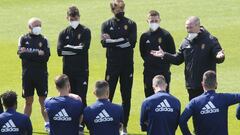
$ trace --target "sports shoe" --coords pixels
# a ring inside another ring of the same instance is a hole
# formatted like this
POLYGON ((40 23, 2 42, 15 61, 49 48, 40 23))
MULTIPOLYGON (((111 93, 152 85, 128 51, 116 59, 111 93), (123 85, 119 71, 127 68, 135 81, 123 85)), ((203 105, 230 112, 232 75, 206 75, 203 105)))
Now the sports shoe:
POLYGON ((79 135, 84 135, 84 126, 80 125, 79 126, 79 135))
POLYGON ((49 122, 45 122, 45 131, 49 133, 50 133, 50 123, 49 122))
POLYGON ((120 135, 128 135, 127 130, 126 126, 125 128, 124 126, 120 132, 120 135))

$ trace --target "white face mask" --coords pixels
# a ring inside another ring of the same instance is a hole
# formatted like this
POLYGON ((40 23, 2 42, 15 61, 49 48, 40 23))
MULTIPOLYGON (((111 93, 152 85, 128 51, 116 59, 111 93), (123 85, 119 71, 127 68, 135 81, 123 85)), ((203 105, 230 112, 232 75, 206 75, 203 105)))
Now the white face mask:
POLYGON ((80 23, 79 21, 70 21, 70 26, 75 29, 77 28, 80 23))
POLYGON ((149 26, 152 31, 156 31, 159 27, 159 23, 149 23, 149 26))
POLYGON ((41 27, 33 27, 32 29, 32 33, 35 35, 40 35, 41 33, 41 27))
POLYGON ((189 33, 187 39, 191 41, 198 36, 198 33, 189 33))

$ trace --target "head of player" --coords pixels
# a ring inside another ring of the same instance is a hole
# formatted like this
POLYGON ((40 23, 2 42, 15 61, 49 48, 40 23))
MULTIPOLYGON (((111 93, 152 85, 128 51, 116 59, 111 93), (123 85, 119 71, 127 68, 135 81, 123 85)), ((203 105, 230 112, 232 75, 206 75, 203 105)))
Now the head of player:
POLYGON ((203 88, 205 92, 209 91, 210 90, 215 90, 217 87, 216 73, 215 72, 210 70, 211 71, 206 71, 203 76, 202 83, 203 88))
POLYGON ((81 102, 81 99, 78 95, 70 93, 71 89, 71 88, 68 76, 64 74, 63 74, 61 75, 60 75, 55 78, 55 83, 57 91, 58 89, 59 95, 60 96, 68 96, 77 100, 80 100, 81 102))
POLYGON ((41 33, 42 27, 42 23, 40 19, 36 17, 31 17, 33 18, 30 18, 28 22, 28 26, 30 33, 34 34, 35 35, 40 35, 41 33))
POLYGON ((1 98, 3 102, 3 104, 6 110, 11 109, 12 109, 16 110, 17 108, 17 94, 13 91, 8 91, 4 93, 1 95, 1 98))
POLYGON ((67 11, 67 17, 66 17, 69 22, 70 26, 75 29, 77 28, 80 23, 80 16, 79 9, 75 6, 70 6, 67 11))
POLYGON ((109 97, 109 86, 107 82, 105 81, 97 81, 95 85, 94 95, 98 98, 96 99, 108 99, 109 97))
POLYGON ((155 94, 156 93, 159 91, 166 91, 167 85, 166 81, 163 75, 158 75, 153 78, 152 86, 154 90, 155 94))
POLYGON ((0 134, 2 135, 2 134, 6 135, 19 134, 29 135, 32 134, 32 125, 30 120, 29 117, 20 113, 16 112, 17 106, 17 94, 13 91, 7 91, 1 95, 1 99, 5 108, 6 111, 0 114, 0 129, 1 127, 0 134))
POLYGON ((67 75, 63 74, 61 75, 60 75, 55 78, 55 82, 56 88, 58 91, 60 95, 60 96, 67 95, 69 94, 71 89, 69 80, 67 75))
POLYGON ((156 31, 160 26, 160 21, 161 21, 159 12, 155 10, 151 10, 150 12, 149 10, 147 22, 149 25, 151 31, 156 31))
POLYGON ((121 20, 124 16, 125 15, 124 8, 125 10, 125 5, 124 0, 112 0, 112 2, 110 2, 110 7, 112 12, 116 18, 121 20))

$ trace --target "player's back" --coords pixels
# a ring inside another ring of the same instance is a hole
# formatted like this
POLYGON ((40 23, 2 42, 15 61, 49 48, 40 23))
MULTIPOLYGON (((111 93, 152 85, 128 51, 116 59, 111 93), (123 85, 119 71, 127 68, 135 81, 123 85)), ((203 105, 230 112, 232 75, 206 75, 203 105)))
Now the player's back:
MULTIPOLYGON (((146 116, 141 116, 142 118, 147 117, 148 123, 147 131, 148 135, 156 135, 160 134, 169 135, 174 135, 178 125, 180 113, 180 101, 171 95, 165 92, 160 91, 149 97, 143 102, 143 106, 145 114, 144 115, 146 116)), ((142 126, 143 122, 141 119, 141 124, 142 126)))
POLYGON ((228 117, 228 107, 231 105, 235 104, 240 101, 240 95, 238 94, 231 94, 217 93, 213 90, 204 93, 198 97, 194 98, 193 101, 190 102, 191 106, 194 111, 193 113, 194 125, 196 135, 227 135, 228 133, 228 117))
POLYGON ((3 135, 31 135, 32 133, 32 127, 31 122, 28 116, 21 114, 17 112, 13 109, 8 109, 7 111, 0 114, 0 127, 1 129, 0 134, 3 135))
POLYGON ((79 123, 80 117, 82 114, 83 108, 83 104, 79 101, 67 96, 62 96, 58 97, 52 98, 46 100, 45 102, 45 106, 48 114, 50 125, 50 134, 53 135, 78 135, 79 127, 79 123))
POLYGON ((97 101, 97 102, 90 106, 85 108, 84 111, 84 120, 89 130, 91 135, 119 135, 119 131, 120 125, 123 121, 123 111, 121 106, 114 104, 113 104, 106 99, 101 99, 97 101))

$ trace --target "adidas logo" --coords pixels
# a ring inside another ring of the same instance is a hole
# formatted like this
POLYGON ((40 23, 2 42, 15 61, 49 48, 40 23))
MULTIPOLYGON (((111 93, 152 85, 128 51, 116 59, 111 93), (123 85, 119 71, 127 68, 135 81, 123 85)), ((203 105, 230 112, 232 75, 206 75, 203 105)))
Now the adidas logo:
POLYGON ((66 39, 69 39, 69 36, 66 36, 66 39))
POLYGON ((113 118, 110 116, 109 115, 105 109, 103 109, 96 117, 94 121, 94 123, 98 123, 105 122, 113 121, 113 118))
POLYGON ((3 125, 1 131, 2 133, 11 132, 19 132, 19 128, 16 128, 16 126, 12 120, 11 118, 10 120, 3 125))
POLYGON ((83 85, 87 85, 87 82, 85 81, 84 80, 83 85))
POLYGON ((25 44, 28 45, 29 45, 29 42, 27 40, 25 44))
POLYGON ((205 114, 218 113, 219 111, 219 109, 215 107, 215 106, 210 100, 202 109, 200 113, 200 114, 204 115, 205 114))
POLYGON ((110 27, 110 30, 114 30, 113 27, 110 27))
POLYGON ((69 116, 64 108, 56 114, 53 118, 53 120, 58 121, 70 121, 73 119, 70 117, 69 116))
POLYGON ((147 39, 146 43, 150 43, 149 39, 148 41, 147 39))
POLYGON ((173 112, 173 108, 171 108, 171 107, 167 100, 165 98, 157 107, 155 110, 157 112, 173 112))

